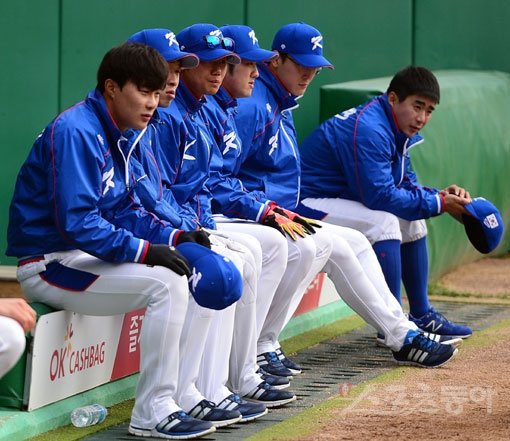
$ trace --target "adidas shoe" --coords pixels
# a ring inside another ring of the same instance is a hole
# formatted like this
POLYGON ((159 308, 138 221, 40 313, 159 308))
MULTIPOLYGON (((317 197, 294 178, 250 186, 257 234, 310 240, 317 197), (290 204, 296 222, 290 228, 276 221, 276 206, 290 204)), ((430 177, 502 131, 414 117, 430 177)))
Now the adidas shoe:
POLYGON ((412 320, 419 328, 425 332, 430 332, 435 334, 446 335, 459 338, 469 338, 472 334, 472 330, 468 326, 456 324, 450 321, 444 316, 432 307, 431 306, 427 313, 418 318, 414 317, 409 313, 409 320, 412 320))
POLYGON ((281 348, 281 347, 276 349, 276 353, 279 359, 286 368, 290 370, 293 375, 297 375, 302 373, 302 367, 286 356, 281 348))
POLYGON ((270 385, 264 382, 262 382, 249 393, 241 398, 251 402, 261 403, 269 408, 282 406, 296 400, 296 395, 291 392, 272 388, 270 385))
POLYGON ((211 422, 216 427, 224 427, 236 423, 242 419, 241 413, 237 410, 220 409, 212 402, 205 399, 201 401, 188 412, 190 416, 199 420, 211 422))
MULTIPOLYGON (((425 332, 419 330, 424 336, 438 343, 449 345, 453 346, 457 348, 462 344, 462 338, 446 335, 442 335, 425 332)), ((388 347, 385 343, 385 337, 382 333, 377 333, 376 342, 377 346, 386 348, 388 347)))
POLYGON ((284 366, 281 360, 277 356, 276 352, 265 352, 257 356, 257 364, 267 373, 271 375, 278 376, 286 377, 290 379, 292 378, 292 372, 288 368, 284 366))
POLYGON ((252 421, 265 415, 268 413, 268 410, 264 404, 252 402, 248 402, 242 399, 236 394, 233 393, 220 402, 217 407, 221 409, 231 410, 235 410, 241 413, 242 417, 239 422, 242 423, 252 421))
POLYGON ((429 339, 422 334, 411 329, 406 337, 406 342, 402 348, 398 351, 392 351, 394 359, 400 364, 416 365, 422 367, 432 368, 441 366, 451 360, 457 354, 458 349, 450 345, 441 344, 429 339))
POLYGON ((148 438, 152 437, 157 438, 173 439, 177 440, 198 438, 209 434, 215 432, 216 429, 210 422, 198 420, 190 416, 183 411, 178 411, 171 414, 159 423, 155 428, 151 429, 141 428, 129 425, 128 432, 132 435, 148 438))
POLYGON ((268 374, 261 368, 260 367, 258 371, 257 372, 262 379, 264 381, 269 384, 272 388, 277 389, 284 389, 289 387, 290 386, 290 382, 288 378, 286 377, 280 376, 276 376, 268 374))

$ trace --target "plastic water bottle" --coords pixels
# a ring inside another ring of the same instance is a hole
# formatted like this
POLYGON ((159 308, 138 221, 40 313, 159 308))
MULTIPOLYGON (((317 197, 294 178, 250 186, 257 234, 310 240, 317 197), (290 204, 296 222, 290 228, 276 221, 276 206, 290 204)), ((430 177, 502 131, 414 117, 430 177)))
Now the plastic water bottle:
POLYGON ((71 412, 71 420, 72 424, 76 427, 85 427, 100 423, 104 421, 107 415, 107 409, 103 406, 99 404, 94 404, 86 406, 75 409, 71 412))

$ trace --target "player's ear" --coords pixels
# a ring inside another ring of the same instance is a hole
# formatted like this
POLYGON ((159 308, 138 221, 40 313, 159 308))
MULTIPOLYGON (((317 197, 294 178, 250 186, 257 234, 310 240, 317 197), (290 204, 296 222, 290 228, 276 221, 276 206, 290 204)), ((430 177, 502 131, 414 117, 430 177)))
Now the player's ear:
POLYGON ((391 106, 395 106, 394 105, 399 103, 399 100, 397 95, 394 91, 390 91, 388 94, 388 100, 391 106))
POLYGON ((104 89, 105 96, 110 97, 108 98, 113 99, 115 95, 115 92, 117 87, 117 83, 113 80, 108 78, 105 82, 104 89))

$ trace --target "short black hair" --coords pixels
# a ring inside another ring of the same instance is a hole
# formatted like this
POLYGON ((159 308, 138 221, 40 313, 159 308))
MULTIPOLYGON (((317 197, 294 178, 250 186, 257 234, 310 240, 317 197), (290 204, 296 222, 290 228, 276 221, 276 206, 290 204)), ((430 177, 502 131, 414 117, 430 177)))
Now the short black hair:
POLYGON ((111 49, 105 54, 97 72, 97 88, 102 94, 104 91, 104 87, 106 79, 111 79, 117 83, 121 89, 129 81, 133 82, 138 88, 147 88, 150 90, 155 90, 164 89, 168 75, 168 64, 157 50, 147 45, 128 42, 111 49))
POLYGON ((439 104, 440 98, 440 88, 437 79, 431 71, 423 67, 411 65, 401 70, 394 75, 387 90, 387 93, 393 92, 397 95, 399 100, 402 101, 411 95, 417 95, 426 97, 432 100, 437 104, 439 104))

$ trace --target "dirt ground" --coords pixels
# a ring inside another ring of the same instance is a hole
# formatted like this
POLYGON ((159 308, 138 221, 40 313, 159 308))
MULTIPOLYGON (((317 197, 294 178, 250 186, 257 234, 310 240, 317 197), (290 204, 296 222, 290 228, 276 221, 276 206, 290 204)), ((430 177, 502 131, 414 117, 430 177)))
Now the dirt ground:
MULTIPOLYGON (((466 344, 451 363, 439 369, 411 369, 401 378, 380 384, 366 385, 358 397, 345 396, 346 407, 334 410, 333 417, 312 434, 297 439, 301 441, 313 441, 368 440, 372 441, 403 440, 504 441, 510 441, 510 326, 487 334, 484 338, 483 347, 466 344)), ((439 280, 438 285, 457 292, 472 293, 483 302, 483 296, 509 299, 510 291, 510 257, 504 258, 489 258, 462 267, 439 280)))

